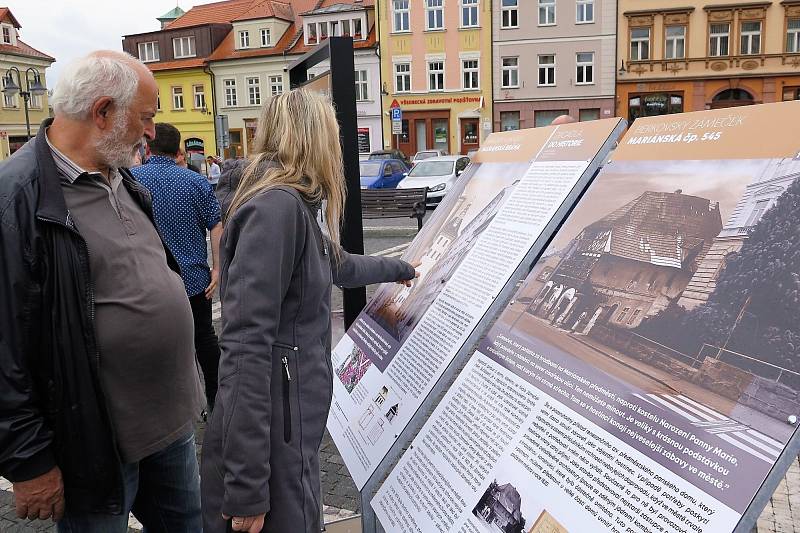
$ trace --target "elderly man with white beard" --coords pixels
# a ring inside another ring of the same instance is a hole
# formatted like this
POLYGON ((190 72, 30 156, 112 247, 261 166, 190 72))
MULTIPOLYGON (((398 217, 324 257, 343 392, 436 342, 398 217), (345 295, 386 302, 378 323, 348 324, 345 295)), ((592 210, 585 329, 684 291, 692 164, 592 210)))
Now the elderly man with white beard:
POLYGON ((149 533, 201 532, 199 480, 192 424, 202 405, 202 392, 194 354, 192 313, 176 263, 160 238, 153 221, 150 196, 128 171, 144 138, 153 138, 158 88, 149 70, 138 60, 121 52, 96 51, 64 69, 51 100, 56 116, 43 122, 39 134, 0 166, 0 416, 0 474, 12 482, 18 517, 57 520, 59 532, 126 533, 129 511, 141 521, 149 533))

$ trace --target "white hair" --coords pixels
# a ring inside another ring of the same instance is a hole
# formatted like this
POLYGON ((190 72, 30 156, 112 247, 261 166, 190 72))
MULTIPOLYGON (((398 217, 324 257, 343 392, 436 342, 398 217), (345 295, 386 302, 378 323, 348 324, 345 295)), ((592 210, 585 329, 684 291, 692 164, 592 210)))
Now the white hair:
POLYGON ((50 101, 56 114, 61 114, 73 119, 80 120, 88 118, 93 105, 99 98, 109 97, 123 110, 129 107, 137 91, 139 80, 138 64, 146 69, 146 66, 134 57, 124 52, 112 51, 98 51, 73 61, 63 71, 57 83, 50 101))

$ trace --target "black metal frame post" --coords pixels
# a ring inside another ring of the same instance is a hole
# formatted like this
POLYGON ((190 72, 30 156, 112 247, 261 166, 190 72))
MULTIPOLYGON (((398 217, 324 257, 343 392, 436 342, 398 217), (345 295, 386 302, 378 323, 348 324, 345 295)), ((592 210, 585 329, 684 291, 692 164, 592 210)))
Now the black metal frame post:
MULTIPOLYGON (((344 249, 350 253, 364 255, 364 246, 360 186, 360 177, 357 132, 357 112, 355 92, 354 58, 352 37, 329 37, 326 41, 298 59, 289 66, 290 87, 294 89, 308 82, 308 69, 328 59, 330 63, 330 92, 340 129, 340 137, 347 194, 340 239, 344 249)), ((343 296, 345 329, 350 327, 366 304, 366 288, 343 289, 343 296)))

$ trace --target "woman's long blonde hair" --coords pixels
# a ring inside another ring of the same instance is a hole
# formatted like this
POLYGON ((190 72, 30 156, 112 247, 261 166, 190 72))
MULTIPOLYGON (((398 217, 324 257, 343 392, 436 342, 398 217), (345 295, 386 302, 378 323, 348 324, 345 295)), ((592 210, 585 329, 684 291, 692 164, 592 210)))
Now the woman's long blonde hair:
POLYGON ((329 235, 333 242, 339 243, 339 231, 345 198, 345 185, 338 124, 333 106, 325 96, 309 90, 297 89, 271 98, 264 106, 261 112, 253 145, 255 156, 244 172, 227 213, 228 219, 246 202, 263 191, 280 186, 294 187, 310 204, 317 204, 326 199, 325 219, 329 235), (267 161, 273 161, 276 166, 266 166, 267 161))

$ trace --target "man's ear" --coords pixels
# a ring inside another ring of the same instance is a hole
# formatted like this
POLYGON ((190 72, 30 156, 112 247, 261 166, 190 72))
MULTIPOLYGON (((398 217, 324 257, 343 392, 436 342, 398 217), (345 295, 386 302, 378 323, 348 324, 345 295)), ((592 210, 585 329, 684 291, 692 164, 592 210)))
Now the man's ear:
POLYGON ((96 126, 101 129, 106 129, 109 124, 109 115, 112 109, 113 101, 112 97, 104 96, 95 101, 91 109, 91 117, 96 126))

